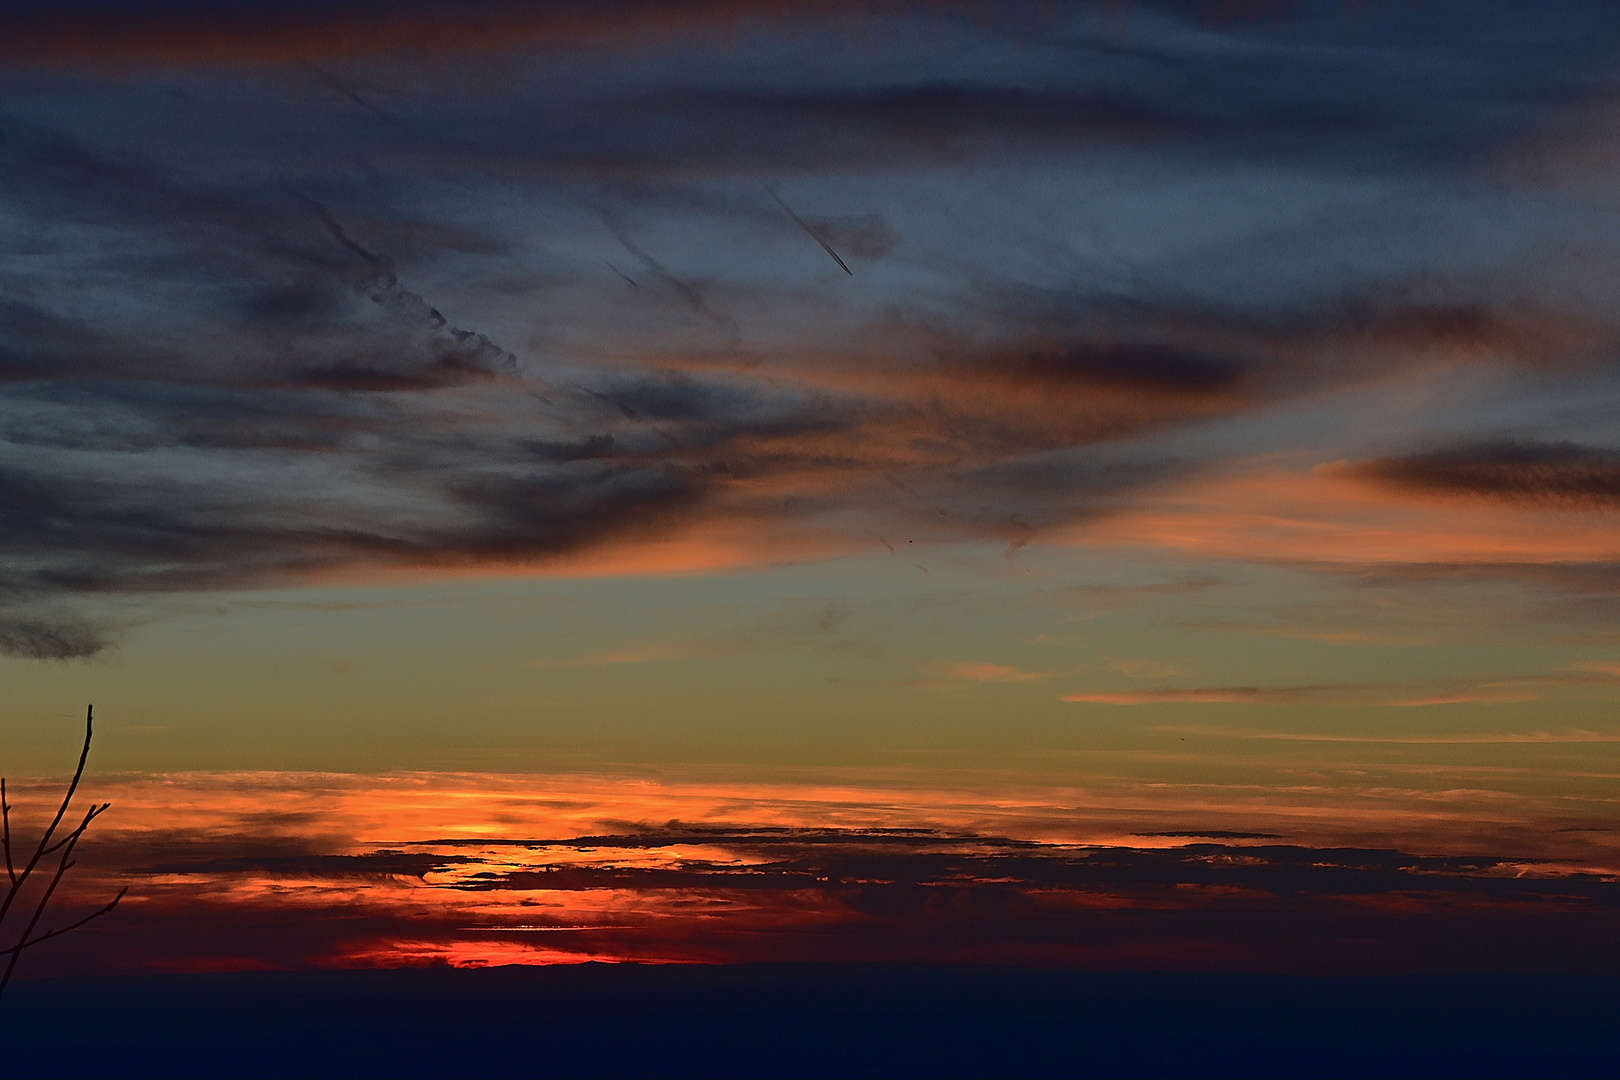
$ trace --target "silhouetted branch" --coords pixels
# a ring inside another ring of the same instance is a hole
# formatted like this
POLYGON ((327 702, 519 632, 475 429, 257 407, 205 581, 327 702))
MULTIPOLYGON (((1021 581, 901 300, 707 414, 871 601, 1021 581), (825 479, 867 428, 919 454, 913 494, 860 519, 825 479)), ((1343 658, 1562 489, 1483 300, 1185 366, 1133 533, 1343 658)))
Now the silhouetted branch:
POLYGON ((6 799, 5 782, 4 778, 0 778, 0 822, 3 822, 3 830, 0 834, 3 839, 4 853, 8 878, 12 887, 16 887, 17 877, 13 862, 10 834, 9 819, 10 806, 6 799))
MULTIPOLYGON (((4 974, 0 979, 0 993, 8 983, 23 950, 42 917, 51 898, 67 870, 75 865, 70 858, 84 827, 82 825, 69 836, 51 881, 35 908, 34 912, 17 945, 10 950, 11 957, 4 974)), ((93 815, 93 812, 86 815, 85 826, 93 815)))
POLYGON ((31 940, 22 942, 8 949, 0 950, 0 955, 16 953, 54 937, 62 935, 79 928, 115 909, 128 890, 128 886, 124 886, 111 901, 102 908, 66 926, 49 931, 31 940))
POLYGON ((49 854, 59 849, 70 842, 76 840, 88 827, 91 822, 109 807, 111 803, 93 807, 86 815, 84 821, 69 834, 44 850, 43 854, 49 854))
MULTIPOLYGON (((17 875, 0 906, 0 923, 4 920, 21 889, 39 862, 45 856, 47 846, 66 812, 80 782, 87 758, 92 736, 93 705, 87 708, 86 732, 78 765, 68 790, 50 826, 45 830, 33 855, 21 873, 17 875)), ((0 988, 4 985, 0 980, 0 988)))
POLYGON ((60 852, 57 867, 34 908, 27 925, 13 946, 0 950, 0 955, 10 955, 0 980, 0 996, 4 993, 21 955, 25 949, 80 928, 113 910, 128 891, 126 886, 104 907, 70 924, 35 936, 35 931, 66 872, 76 864, 72 858, 74 850, 92 822, 109 808, 110 804, 92 804, 77 826, 58 839, 56 833, 68 811, 83 775, 93 732, 93 709, 87 709, 85 737, 77 767, 67 791, 53 819, 40 838, 31 856, 20 872, 15 867, 4 778, 0 778, 0 840, 3 844, 9 885, 0 907, 0 924, 9 915, 30 877, 46 856, 60 852))

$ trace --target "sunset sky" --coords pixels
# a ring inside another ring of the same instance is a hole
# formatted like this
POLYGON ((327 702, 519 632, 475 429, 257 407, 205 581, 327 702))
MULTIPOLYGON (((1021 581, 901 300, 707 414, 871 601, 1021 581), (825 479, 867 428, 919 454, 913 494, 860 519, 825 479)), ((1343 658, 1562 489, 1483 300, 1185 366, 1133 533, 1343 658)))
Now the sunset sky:
MULTIPOLYGON (((1425 878, 1424 911, 1475 911, 1480 934, 1546 943, 1545 963, 1619 969, 1620 849, 1620 7, 1609 2, 951 3, 725 0, 453 4, 55 0, 7 4, 0 31, 0 707, 7 775, 43 800, 77 753, 87 701, 97 707, 90 789, 113 802, 82 901, 112 883, 136 883, 96 942, 128 929, 125 968, 612 959, 862 958, 866 939, 805 929, 934 908, 834 896, 840 879, 874 890, 1003 883, 882 957, 1287 968, 1353 905, 1389 943, 1404 882, 1425 878), (1082 911, 1161 911, 1194 883, 1226 898, 1061 954, 1082 911), (226 911, 285 921, 292 950, 232 939, 226 911), (1262 933, 1281 880, 1301 896, 1292 930, 1262 933), (782 895, 704 883, 754 866, 782 895), (1259 897, 1241 926, 1216 916, 1242 890, 1259 897), (1075 869, 1101 852, 1130 853, 1116 873, 1075 869), (1244 848, 1231 881, 1192 877, 1244 848), (1337 858, 1366 880, 1310 877, 1337 858)), ((1326 968, 1401 963, 1340 945, 1318 950, 1326 968)), ((1409 963, 1455 966, 1442 945, 1409 963)))

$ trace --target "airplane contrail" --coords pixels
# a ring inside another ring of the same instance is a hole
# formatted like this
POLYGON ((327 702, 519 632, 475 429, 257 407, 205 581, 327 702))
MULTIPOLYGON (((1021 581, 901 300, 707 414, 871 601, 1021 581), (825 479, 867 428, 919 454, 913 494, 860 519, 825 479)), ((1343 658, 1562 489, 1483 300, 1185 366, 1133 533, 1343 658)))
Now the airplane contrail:
POLYGON ((811 236, 846 273, 853 277, 853 272, 836 251, 785 203, 773 188, 766 185, 766 190, 776 202, 807 235, 811 236))

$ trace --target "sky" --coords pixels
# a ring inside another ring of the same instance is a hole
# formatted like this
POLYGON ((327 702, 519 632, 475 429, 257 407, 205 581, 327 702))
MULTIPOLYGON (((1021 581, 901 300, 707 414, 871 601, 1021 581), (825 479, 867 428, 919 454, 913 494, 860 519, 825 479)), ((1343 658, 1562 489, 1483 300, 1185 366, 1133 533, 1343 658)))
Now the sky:
POLYGON ((75 903, 131 883, 127 904, 53 964, 129 968, 825 957, 1309 970, 1468 966, 1485 940, 1497 962, 1620 970, 1620 722, 1620 180, 1620 10, 1605 2, 991 3, 721 0, 428 4, 59 0, 5 5, 0 41, 0 733, 26 816, 73 763, 87 701, 98 710, 90 796, 113 801, 75 903), (274 949, 231 933, 245 918, 283 927, 274 949))

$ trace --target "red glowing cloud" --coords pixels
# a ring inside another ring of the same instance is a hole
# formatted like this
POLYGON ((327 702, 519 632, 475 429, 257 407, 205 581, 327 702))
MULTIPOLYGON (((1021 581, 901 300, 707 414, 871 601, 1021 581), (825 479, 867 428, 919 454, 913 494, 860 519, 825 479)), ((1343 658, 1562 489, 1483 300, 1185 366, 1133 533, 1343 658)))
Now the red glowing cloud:
MULTIPOLYGON (((1438 807, 1422 796, 1257 802, 1247 786, 1214 796, 1207 785, 1147 809, 1120 809, 1140 791, 940 786, 923 774, 895 774, 884 781, 773 784, 577 776, 410 774, 378 777, 284 774, 174 774, 102 785, 116 808, 77 889, 90 896, 112 879, 132 885, 117 922, 36 962, 45 970, 223 970, 284 967, 533 964, 603 961, 919 960, 1072 965, 1399 970, 1449 962, 1444 948, 1353 957, 1338 952, 1327 929, 1342 919, 1375 923, 1393 950, 1438 917, 1496 929, 1538 926, 1555 912, 1601 942, 1616 905, 1614 851, 1567 827, 1542 853, 1479 856, 1480 844, 1502 846, 1505 836, 1551 835, 1543 818, 1509 826, 1492 800, 1438 807), (1376 835, 1472 854, 1415 856, 1343 843, 1376 835), (1271 921, 1285 910, 1297 925, 1279 938, 1271 921)), ((1602 943, 1591 962, 1610 963, 1602 943)))

